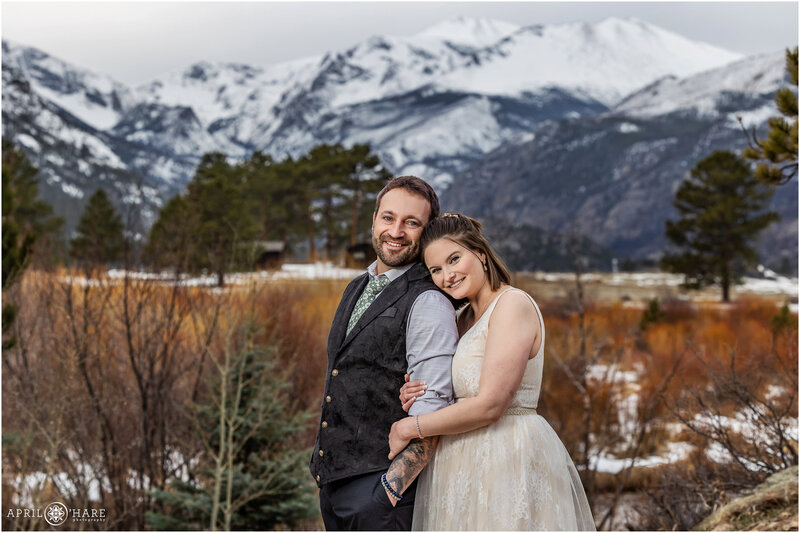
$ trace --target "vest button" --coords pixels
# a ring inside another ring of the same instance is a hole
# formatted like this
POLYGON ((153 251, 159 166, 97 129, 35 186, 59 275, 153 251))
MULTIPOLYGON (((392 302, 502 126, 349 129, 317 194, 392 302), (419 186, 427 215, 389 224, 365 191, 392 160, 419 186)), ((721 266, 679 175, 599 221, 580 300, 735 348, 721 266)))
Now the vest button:
POLYGON ((331 403, 332 399, 331 396, 326 396, 325 400, 327 403, 331 403))
POLYGON ((321 424, 322 429, 323 428, 327 428, 328 427, 328 423, 325 421, 324 420, 321 424))
POLYGON ((337 375, 338 377, 339 371, 337 369, 333 369, 332 374, 332 376, 336 377, 337 375))
POLYGON ((319 450, 319 455, 320 457, 324 456, 324 454, 323 450, 319 450))
POLYGON ((321 479, 319 475, 316 476, 316 481, 319 482, 320 482, 321 479))

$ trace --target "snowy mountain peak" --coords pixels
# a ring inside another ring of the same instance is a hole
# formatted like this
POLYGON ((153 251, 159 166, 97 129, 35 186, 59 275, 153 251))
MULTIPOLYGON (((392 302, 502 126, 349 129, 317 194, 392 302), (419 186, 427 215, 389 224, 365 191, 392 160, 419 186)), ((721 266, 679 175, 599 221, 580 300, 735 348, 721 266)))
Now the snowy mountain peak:
POLYGON ((56 103, 90 126, 99 130, 104 130, 113 126, 125 111, 134 105, 134 97, 129 89, 109 76, 98 74, 73 66, 38 49, 2 39, 3 65, 19 69, 41 95, 56 103))
POLYGON ((711 117, 726 114, 735 124, 737 115, 744 115, 749 123, 756 124, 775 113, 770 98, 784 83, 784 65, 785 57, 782 51, 750 57, 684 78, 667 76, 628 96, 616 106, 615 111, 631 116, 648 117, 663 115, 677 111, 711 117), (745 112, 759 97, 765 97, 769 103, 758 110, 745 112))
POLYGON ((520 26, 497 20, 482 18, 458 17, 434 25, 415 35, 416 38, 445 40, 450 42, 482 48, 496 43, 500 40, 520 29, 520 26))

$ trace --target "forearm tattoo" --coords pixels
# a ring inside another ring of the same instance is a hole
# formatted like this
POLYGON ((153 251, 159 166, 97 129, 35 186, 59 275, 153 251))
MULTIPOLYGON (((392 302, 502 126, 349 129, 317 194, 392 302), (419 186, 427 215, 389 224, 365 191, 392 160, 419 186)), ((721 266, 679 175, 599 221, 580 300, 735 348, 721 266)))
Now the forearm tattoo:
POLYGON ((439 437, 435 436, 421 439, 415 439, 411 441, 405 449, 396 456, 386 473, 387 480, 394 490, 402 494, 412 483, 423 469, 430 461, 437 446, 439 437))

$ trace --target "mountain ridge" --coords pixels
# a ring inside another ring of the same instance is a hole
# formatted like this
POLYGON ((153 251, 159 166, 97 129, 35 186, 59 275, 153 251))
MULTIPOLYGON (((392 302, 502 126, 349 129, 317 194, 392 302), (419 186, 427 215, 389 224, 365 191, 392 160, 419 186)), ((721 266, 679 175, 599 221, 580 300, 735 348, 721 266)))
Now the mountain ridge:
MULTIPOLYGON (((132 88, 94 74, 18 44, 3 41, 3 133, 18 141, 41 170, 51 198, 72 192, 67 225, 75 221, 82 197, 98 186, 108 187, 115 178, 116 197, 122 205, 141 205, 145 230, 167 198, 184 188, 204 152, 221 151, 235 161, 258 149, 277 158, 298 157, 320 143, 369 143, 391 173, 422 175, 446 196, 455 197, 462 179, 471 180, 471 169, 530 142, 539 143, 553 132, 567 153, 583 145, 613 141, 620 135, 660 128, 664 117, 677 110, 695 114, 697 97, 716 109, 718 100, 728 99, 725 121, 738 114, 757 127, 776 111, 760 84, 749 84, 738 72, 748 59, 677 35, 641 21, 610 18, 596 24, 580 23, 522 26, 472 19, 450 20, 411 37, 373 36, 348 48, 271 66, 201 61, 132 88), (730 84, 722 94, 710 80, 693 93, 686 80, 731 69, 730 84), (678 109, 661 108, 655 91, 664 96, 670 91, 685 97, 678 109), (50 109, 40 117, 25 106, 50 109), (677 53, 665 55, 666 46, 677 43, 677 53), (636 85, 640 90, 624 94, 625 88, 636 85), (22 86, 33 96, 24 98, 22 86)), ((730 123, 698 138, 699 146, 678 145, 673 156, 690 159, 710 144, 704 137, 718 135, 732 140, 730 123)), ((782 69, 773 57, 761 82, 776 88, 782 69)), ((597 181, 611 187, 617 182, 639 188, 630 175, 609 169, 616 179, 597 181)), ((597 155, 606 159, 614 156, 614 142, 597 155)), ((646 150, 637 156, 635 150, 626 157, 653 157, 646 150)), ((568 195, 568 180, 556 184, 568 195)), ((624 197, 635 204, 642 201, 629 194, 624 197)), ((560 206, 570 212, 579 203, 560 206)), ((637 244, 617 247, 631 252, 637 244)), ((667 137, 654 146, 670 145, 667 137)), ((530 217, 525 223, 540 226, 530 217)))

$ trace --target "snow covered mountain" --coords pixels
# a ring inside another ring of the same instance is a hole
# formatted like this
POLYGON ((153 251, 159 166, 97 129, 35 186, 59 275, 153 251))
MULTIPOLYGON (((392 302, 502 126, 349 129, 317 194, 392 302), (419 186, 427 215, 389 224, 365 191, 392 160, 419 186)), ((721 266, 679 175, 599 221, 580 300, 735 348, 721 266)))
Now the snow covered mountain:
MULTIPOLYGON (((62 193, 79 202, 84 193, 113 182, 121 203, 142 206, 144 226, 149 225, 163 202, 188 182, 202 154, 220 150, 236 160, 258 149, 279 158, 302 155, 318 143, 369 143, 392 173, 422 175, 442 191, 454 183, 454 177, 497 149, 528 141, 532 131, 545 121, 598 116, 619 103, 642 107, 625 96, 656 83, 672 83, 741 58, 737 54, 697 42, 637 20, 608 19, 596 24, 578 23, 522 27, 492 20, 459 18, 438 24, 414 36, 374 36, 348 49, 283 64, 263 66, 201 62, 133 89, 105 77, 67 64, 37 50, 3 41, 3 134, 26 148, 51 188, 49 200, 62 193)), ((79 211, 65 213, 70 223, 79 211)))
MULTIPOLYGON (((626 94, 666 75, 685 76, 738 59, 739 55, 688 39, 636 20, 609 19, 594 25, 584 23, 523 27, 489 20, 460 18, 439 24, 411 37, 375 36, 345 51, 329 53, 321 57, 264 68, 202 63, 155 81, 137 91, 142 100, 168 106, 190 105, 203 125, 227 154, 258 149, 276 156, 301 155, 318 143, 370 142, 390 169, 397 173, 420 172, 442 189, 446 188, 453 174, 464 169, 481 155, 522 135, 543 119, 594 114, 616 104, 626 94)), ((207 145, 208 139, 199 133, 194 140, 198 147, 207 145)))
MULTIPOLYGON (((443 209, 459 209, 481 218, 502 217, 508 224, 536 226, 552 232, 577 232, 610 249, 617 257, 658 258, 666 245, 664 220, 677 217, 672 204, 675 190, 696 163, 716 150, 740 150, 748 144, 736 117, 741 116, 747 128, 754 127, 763 136, 767 118, 779 115, 773 100, 777 89, 786 84, 783 52, 773 54, 756 56, 685 78, 666 77, 633 94, 609 111, 595 116, 546 122, 533 131, 532 139, 521 145, 507 145, 486 156, 482 161, 458 176, 442 198, 443 209)), ((796 268, 798 227, 797 179, 776 189, 771 208, 781 214, 781 221, 763 233, 759 249, 766 262, 777 269, 785 256, 796 268)), ((532 263, 517 268, 537 268, 532 263)))
MULTIPOLYGON (((39 168, 40 196, 53 205, 55 212, 67 218, 68 228, 73 227, 89 195, 99 187, 106 188, 127 217, 132 216, 130 224, 143 230, 154 220, 163 199, 177 191, 150 172, 134 173, 126 160, 142 163, 150 159, 156 165, 159 157, 155 151, 123 141, 88 123, 109 122, 107 117, 123 110, 128 101, 126 90, 103 79, 97 84, 85 83, 96 80, 93 75, 67 67, 58 61, 50 63, 63 71, 63 76, 50 76, 43 68, 25 69, 7 59, 15 57, 12 50, 3 42, 4 58, 2 73, 3 103, 2 113, 4 138, 8 138, 25 151, 32 164, 39 168), (58 102, 81 102, 69 110, 41 95, 60 88, 58 102), (110 90, 104 92, 96 89, 102 83, 110 90), (51 85, 42 89, 40 85, 42 81, 51 85)), ((180 170, 189 173, 193 167, 187 166, 180 170)))
POLYGON ((25 78, 40 97, 53 103, 66 110, 87 124, 99 130, 105 130, 116 124, 124 113, 134 105, 134 96, 129 88, 107 76, 91 72, 68 64, 39 50, 15 44, 4 40, 2 46, 2 66, 19 69, 21 76, 25 78))

